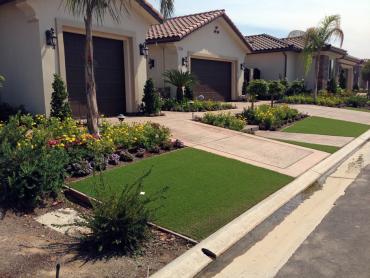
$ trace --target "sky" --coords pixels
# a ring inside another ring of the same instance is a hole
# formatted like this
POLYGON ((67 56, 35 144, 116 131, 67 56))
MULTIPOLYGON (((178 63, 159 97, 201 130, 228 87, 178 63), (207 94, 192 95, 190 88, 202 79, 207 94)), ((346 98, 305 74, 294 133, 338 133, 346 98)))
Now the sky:
MULTIPOLYGON (((243 34, 248 35, 266 33, 278 37, 285 37, 293 30, 306 30, 308 27, 315 26, 327 15, 337 14, 341 15, 342 20, 341 25, 345 35, 343 48, 347 50, 350 55, 360 58, 370 58, 370 0, 175 0, 175 16, 190 14, 219 9, 225 9, 228 15, 238 27, 243 34)), ((155 8, 159 8, 159 0, 148 0, 155 8)), ((335 46, 339 43, 333 43, 335 46)))

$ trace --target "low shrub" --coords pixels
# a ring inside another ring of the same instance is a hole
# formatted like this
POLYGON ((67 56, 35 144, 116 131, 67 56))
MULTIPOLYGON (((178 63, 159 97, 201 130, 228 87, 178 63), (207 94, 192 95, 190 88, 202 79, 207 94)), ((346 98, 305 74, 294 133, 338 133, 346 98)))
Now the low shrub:
POLYGON ((163 102, 162 110, 166 111, 187 112, 200 112, 213 111, 233 109, 235 108, 235 106, 229 103, 225 103, 217 101, 206 100, 200 101, 201 100, 189 101, 182 101, 180 102, 174 99, 164 99, 163 102))
POLYGON ((323 106, 334 107, 341 107, 345 106, 356 107, 363 107, 367 106, 367 98, 363 96, 356 96, 352 95, 346 96, 332 96, 326 92, 322 92, 320 96, 318 96, 316 104, 312 96, 302 95, 290 96, 284 97, 283 102, 293 104, 315 104, 323 106))
POLYGON ((347 98, 346 103, 348 106, 358 108, 364 107, 368 105, 368 99, 366 97, 360 96, 351 96, 347 98))
POLYGON ((49 147, 46 143, 48 139, 48 134, 45 130, 32 127, 33 124, 31 116, 18 116, 10 118, 9 123, 0 129, 0 201, 3 205, 22 210, 31 210, 41 203, 45 197, 55 197, 63 184, 65 176, 65 167, 68 162, 68 157, 66 153, 63 149, 49 147))
POLYGON ((200 120, 201 122, 212 125, 216 126, 230 129, 238 131, 242 130, 245 126, 246 124, 245 120, 230 113, 230 112, 228 113, 206 113, 200 120))
POLYGON ((283 125, 300 119, 305 116, 301 114, 297 110, 291 108, 286 105, 280 105, 272 108, 271 106, 267 105, 261 105, 254 109, 249 108, 244 110, 241 115, 243 117, 251 124, 258 125, 261 130, 275 130, 279 128, 283 125))
POLYGON ((76 225, 85 229, 90 232, 84 234, 81 238, 81 248, 86 251, 87 250, 94 253, 103 254, 113 254, 130 255, 135 253, 140 247, 143 241, 148 238, 149 232, 147 223, 153 220, 154 212, 158 208, 151 204, 164 196, 166 188, 148 197, 143 190, 143 180, 150 174, 148 173, 131 185, 125 185, 120 193, 114 190, 108 185, 104 184, 102 177, 96 186, 96 198, 100 201, 94 201, 91 213, 81 214, 80 219, 76 221, 76 225))

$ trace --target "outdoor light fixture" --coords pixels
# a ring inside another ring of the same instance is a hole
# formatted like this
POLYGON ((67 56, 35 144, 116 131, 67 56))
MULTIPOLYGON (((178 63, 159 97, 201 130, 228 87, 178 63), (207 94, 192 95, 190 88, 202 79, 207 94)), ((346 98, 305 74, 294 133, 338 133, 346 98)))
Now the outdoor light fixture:
POLYGON ((182 66, 188 67, 188 57, 183 57, 182 60, 182 66))
POLYGON ((247 69, 247 65, 245 63, 241 63, 240 65, 240 69, 243 71, 247 69))
POLYGON ((45 35, 46 33, 46 43, 47 45, 52 47, 54 49, 56 48, 56 44, 57 38, 55 35, 55 30, 52 28, 48 29, 50 30, 46 30, 45 35))
POLYGON ((148 57, 149 53, 149 49, 147 45, 145 44, 147 43, 141 43, 140 45, 139 43, 139 47, 140 55, 143 56, 148 57))
POLYGON ((155 60, 153 59, 149 59, 148 65, 149 63, 149 68, 152 69, 155 67, 155 60))
POLYGON ((120 122, 123 122, 124 121, 126 117, 122 114, 119 114, 117 117, 120 122))

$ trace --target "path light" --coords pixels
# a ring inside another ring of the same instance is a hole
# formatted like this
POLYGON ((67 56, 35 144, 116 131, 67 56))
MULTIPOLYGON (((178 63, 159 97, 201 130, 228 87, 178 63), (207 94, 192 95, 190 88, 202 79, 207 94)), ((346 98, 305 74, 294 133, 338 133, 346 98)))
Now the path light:
POLYGON ((200 101, 203 101, 205 99, 204 95, 200 95, 196 98, 200 101))
POLYGON ((123 122, 124 121, 126 117, 122 114, 119 114, 117 117, 120 122, 123 122))

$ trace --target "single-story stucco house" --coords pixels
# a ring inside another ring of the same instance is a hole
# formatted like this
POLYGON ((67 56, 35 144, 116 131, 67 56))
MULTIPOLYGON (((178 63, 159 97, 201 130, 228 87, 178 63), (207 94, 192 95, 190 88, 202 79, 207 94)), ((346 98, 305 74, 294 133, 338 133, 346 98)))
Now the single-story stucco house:
MULTIPOLYGON (((163 74, 166 70, 175 69, 192 72, 198 78, 198 84, 194 89, 194 96, 202 95, 207 99, 224 101, 237 100, 242 93, 242 86, 244 79, 244 69, 246 58, 246 54, 251 52, 249 44, 241 33, 226 14, 224 10, 216 10, 207 12, 177 17, 167 20, 163 23, 151 26, 148 33, 146 42, 149 48, 149 59, 148 76, 154 80, 156 87, 169 90, 168 85, 164 83, 163 74)), ((172 94, 175 92, 172 87, 172 94)))
MULTIPOLYGON (((84 117, 86 113, 86 101, 84 79, 84 27, 83 18, 74 17, 66 10, 61 1, 31 0, 0 0, 0 73, 5 76, 6 82, 0 96, 2 101, 15 105, 25 105, 26 109, 33 113, 49 113, 52 89, 53 74, 58 73, 66 80, 69 93, 69 100, 75 117, 84 117)), ((149 26, 163 22, 162 16, 149 4, 143 0, 131 1, 130 12, 122 17, 119 23, 115 22, 110 16, 105 17, 103 25, 93 25, 94 35, 95 71, 97 86, 97 98, 100 113, 110 116, 116 116, 117 114, 136 111, 141 102, 144 84, 147 79, 147 61, 143 50, 149 26)))
MULTIPOLYGON (((314 71, 315 57, 308 73, 306 74, 304 68, 304 56, 303 52, 304 44, 304 38, 300 36, 284 38, 280 39, 267 34, 261 34, 259 35, 245 36, 253 51, 248 54, 246 64, 249 70, 246 71, 246 80, 253 78, 258 78, 270 80, 274 80, 286 78, 289 81, 305 79, 307 89, 313 89, 314 85, 314 71)), ((346 50, 327 44, 322 51, 320 58, 320 66, 318 88, 323 89, 327 87, 327 82, 334 77, 338 80, 341 71, 346 78, 346 85, 347 89, 351 90, 355 84, 360 85, 361 80, 360 75, 362 60, 348 55, 346 50)))

